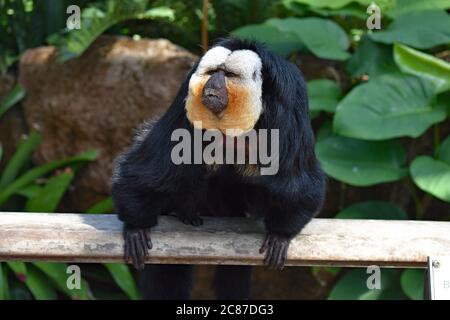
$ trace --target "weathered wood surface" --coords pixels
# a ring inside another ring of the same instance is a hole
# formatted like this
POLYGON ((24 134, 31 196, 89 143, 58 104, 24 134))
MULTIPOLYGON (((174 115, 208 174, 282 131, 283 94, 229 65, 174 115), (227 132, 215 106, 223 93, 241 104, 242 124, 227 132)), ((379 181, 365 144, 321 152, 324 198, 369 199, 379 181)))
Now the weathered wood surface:
MULTIPOLYGON (((359 220, 314 219, 293 241, 289 251, 287 265, 314 265, 363 266, 374 265, 396 267, 425 267, 427 256, 441 256, 450 254, 450 222, 359 220)), ((114 215, 54 214, 30 213, 12 213, 0 212, 0 260, 91 262, 122 262, 123 244, 121 233, 121 224, 114 215)), ((195 227, 184 225, 173 217, 162 217, 152 233, 153 246, 149 262, 157 263, 230 264, 242 264, 257 265, 262 264, 262 256, 258 253, 263 237, 263 223, 249 219, 233 218, 205 218, 203 227, 195 227)))

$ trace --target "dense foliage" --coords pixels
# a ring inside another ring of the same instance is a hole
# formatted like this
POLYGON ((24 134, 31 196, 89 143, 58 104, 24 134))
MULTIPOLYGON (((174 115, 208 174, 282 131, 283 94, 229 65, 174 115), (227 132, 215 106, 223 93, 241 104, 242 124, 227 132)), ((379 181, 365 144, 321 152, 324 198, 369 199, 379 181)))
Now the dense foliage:
MULTIPOLYGON (((369 31, 366 26, 367 8, 372 0, 218 0, 211 2, 208 12, 210 38, 231 35, 264 41, 270 49, 295 62, 304 55, 314 56, 317 61, 334 62, 329 76, 314 78, 308 82, 311 114, 317 133, 316 153, 324 169, 344 200, 334 210, 335 218, 380 219, 422 219, 449 220, 450 184, 450 138, 449 134, 450 96, 450 31, 449 1, 444 0, 377 0, 382 16, 382 29, 369 31), (375 192, 369 202, 345 203, 348 191, 364 193, 381 184, 385 188, 400 185, 409 192, 408 201, 399 203, 391 199, 380 199, 375 192), (441 212, 431 212, 431 208, 446 208, 441 212)), ((0 73, 14 73, 21 53, 28 48, 47 43, 58 45, 61 61, 76 58, 103 32, 139 37, 165 37, 193 51, 199 52, 202 11, 200 0, 132 1, 66 1, 0 0, 0 73), (77 31, 65 31, 66 8, 69 3, 81 5, 83 29, 77 31)), ((0 208, 37 212, 54 212, 80 166, 87 161, 95 161, 94 151, 38 167, 30 167, 30 155, 40 142, 40 135, 32 132, 22 143, 0 176, 0 208)), ((81 292, 67 291, 65 284, 65 264, 7 262, 0 264, 0 299, 29 297, 49 299, 61 294, 73 298, 104 298, 100 290, 90 290, 86 280, 81 292)), ((419 270, 382 270, 382 290, 369 290, 366 286, 367 275, 364 269, 312 268, 314 274, 329 273, 336 282, 329 299, 421 299, 423 295, 423 273, 419 270)), ((87 278, 111 284, 111 277, 129 298, 139 297, 132 276, 126 265, 106 265, 109 274, 95 266, 87 278)), ((23 98, 25 92, 17 85, 0 106, 0 116, 23 98)), ((89 211, 102 212, 111 211, 111 201, 107 199, 89 211)))

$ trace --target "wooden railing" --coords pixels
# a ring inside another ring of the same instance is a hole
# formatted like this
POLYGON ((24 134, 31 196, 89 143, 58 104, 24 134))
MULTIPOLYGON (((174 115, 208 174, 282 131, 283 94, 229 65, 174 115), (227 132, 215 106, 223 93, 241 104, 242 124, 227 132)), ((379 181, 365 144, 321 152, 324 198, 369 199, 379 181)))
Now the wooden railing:
MULTIPOLYGON (((449 254, 450 244, 450 222, 363 220, 314 219, 293 241, 289 249, 287 265, 302 266, 306 265, 363 266, 374 265, 392 267, 427 267, 427 256, 444 256, 449 254)), ((123 262, 123 240, 121 234, 122 225, 115 215, 22 213, 0 212, 0 261, 10 260, 33 261, 107 262, 123 262)), ((152 232, 153 248, 148 262, 155 263, 188 264, 232 264, 261 265, 263 256, 258 253, 263 237, 263 226, 261 222, 242 218, 205 218, 203 227, 186 226, 173 217, 161 217, 158 225, 152 232)))

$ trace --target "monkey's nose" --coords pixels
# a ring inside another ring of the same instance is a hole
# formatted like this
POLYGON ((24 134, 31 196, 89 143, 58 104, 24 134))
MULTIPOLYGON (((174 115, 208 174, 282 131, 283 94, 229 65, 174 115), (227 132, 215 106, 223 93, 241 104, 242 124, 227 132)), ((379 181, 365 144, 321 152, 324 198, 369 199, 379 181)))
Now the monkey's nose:
POLYGON ((228 93, 226 87, 225 77, 224 72, 221 70, 212 74, 206 83, 203 89, 202 96, 202 103, 212 112, 216 115, 218 115, 223 112, 228 104, 228 93))

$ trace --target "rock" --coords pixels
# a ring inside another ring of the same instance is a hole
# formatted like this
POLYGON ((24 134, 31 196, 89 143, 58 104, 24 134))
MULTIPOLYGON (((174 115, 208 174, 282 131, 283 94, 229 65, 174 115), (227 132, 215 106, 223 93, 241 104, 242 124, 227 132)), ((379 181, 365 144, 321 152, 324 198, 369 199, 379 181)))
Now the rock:
POLYGON ((72 197, 79 205, 74 206, 73 210, 82 211, 108 195, 111 172, 114 157, 130 144, 134 130, 139 123, 161 114, 167 109, 197 57, 164 39, 135 41, 126 37, 102 36, 79 58, 61 64, 56 61, 56 49, 50 46, 27 50, 20 60, 20 82, 27 91, 27 97, 23 104, 24 112, 28 125, 42 133, 43 141, 40 147, 34 154, 34 160, 39 164, 68 157, 94 148, 100 152, 99 158, 78 174, 74 189, 71 193, 72 197))

